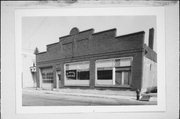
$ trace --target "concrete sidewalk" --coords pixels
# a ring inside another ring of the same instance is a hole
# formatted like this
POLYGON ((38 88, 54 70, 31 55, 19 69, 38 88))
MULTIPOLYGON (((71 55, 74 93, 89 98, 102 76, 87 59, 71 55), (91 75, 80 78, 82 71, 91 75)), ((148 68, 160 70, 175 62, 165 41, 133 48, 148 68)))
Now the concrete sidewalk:
MULTIPOLYGON (((26 91, 36 93, 52 94, 56 95, 61 94, 66 95, 77 96, 92 97, 101 98, 122 99, 126 99, 134 101, 138 101, 136 99, 136 93, 135 91, 125 90, 121 91, 123 90, 111 90, 105 89, 107 90, 90 89, 75 89, 67 88, 59 89, 49 90, 45 90, 33 88, 24 88, 23 91, 26 91)), ((156 99, 152 99, 154 100, 149 100, 152 101, 156 101, 156 99)))

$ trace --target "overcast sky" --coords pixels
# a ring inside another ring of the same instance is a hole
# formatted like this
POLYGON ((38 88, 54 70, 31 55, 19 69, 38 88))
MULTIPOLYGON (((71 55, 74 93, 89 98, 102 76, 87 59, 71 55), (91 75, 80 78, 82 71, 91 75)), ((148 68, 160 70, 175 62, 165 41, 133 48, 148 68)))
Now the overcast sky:
POLYGON ((123 35, 140 31, 145 31, 146 33, 146 39, 145 41, 148 45, 148 39, 147 41, 148 36, 148 32, 149 28, 155 28, 155 43, 154 41, 155 50, 156 52, 156 17, 154 16, 77 16, 73 17, 67 16, 68 17, 61 16, 59 17, 24 17, 22 20, 22 50, 25 51, 33 52, 36 46, 38 48, 40 52, 45 51, 46 51, 46 45, 57 42, 59 41, 59 37, 61 37, 69 34, 70 30, 74 27, 76 27, 81 31, 93 28, 95 33, 98 32, 114 28, 118 29, 117 30, 117 36, 123 35))

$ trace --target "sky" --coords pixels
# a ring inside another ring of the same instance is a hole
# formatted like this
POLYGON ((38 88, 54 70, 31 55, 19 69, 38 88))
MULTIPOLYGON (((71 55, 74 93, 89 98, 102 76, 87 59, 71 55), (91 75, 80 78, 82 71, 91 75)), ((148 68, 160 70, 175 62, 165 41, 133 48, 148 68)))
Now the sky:
POLYGON ((153 27, 155 30, 155 36, 154 49, 156 52, 156 17, 154 16, 61 16, 51 17, 49 16, 45 17, 41 17, 37 16, 39 17, 24 17, 22 20, 22 51, 29 52, 33 53, 35 48, 38 47, 38 48, 40 52, 46 51, 46 45, 54 43, 59 41, 59 37, 66 36, 64 35, 69 35, 70 30, 74 27, 76 27, 81 31, 82 31, 93 28, 94 29, 94 33, 114 28, 118 29, 117 30, 116 35, 119 36, 128 34, 141 31, 145 31, 145 43, 148 44, 148 33, 149 29, 153 27))

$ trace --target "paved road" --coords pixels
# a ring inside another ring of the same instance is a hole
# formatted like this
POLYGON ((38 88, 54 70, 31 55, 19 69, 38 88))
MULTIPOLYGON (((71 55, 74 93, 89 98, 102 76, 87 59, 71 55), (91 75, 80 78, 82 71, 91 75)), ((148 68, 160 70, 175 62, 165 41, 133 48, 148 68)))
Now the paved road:
POLYGON ((72 95, 60 94, 42 93, 38 93, 23 91, 23 100, 22 102, 23 106, 84 106, 88 105, 86 106, 94 105, 92 106, 99 105, 135 105, 154 104, 150 102, 135 101, 137 100, 129 99, 121 99, 113 98, 95 97, 78 96, 72 95))

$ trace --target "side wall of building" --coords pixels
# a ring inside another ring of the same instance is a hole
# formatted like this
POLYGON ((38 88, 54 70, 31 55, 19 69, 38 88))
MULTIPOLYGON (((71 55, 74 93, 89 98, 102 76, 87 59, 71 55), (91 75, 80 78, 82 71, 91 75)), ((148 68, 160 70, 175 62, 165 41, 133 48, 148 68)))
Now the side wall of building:
POLYGON ((156 87, 157 85, 157 54, 152 50, 154 49, 152 49, 145 44, 144 45, 143 61, 144 66, 143 64, 143 75, 142 86, 142 90, 146 90, 147 88, 156 87))
POLYGON ((145 89, 153 87, 157 86, 157 66, 156 62, 153 61, 146 57, 144 57, 143 63, 144 61, 143 72, 143 79, 142 90, 147 90, 145 89))

